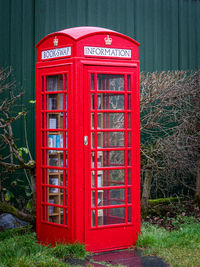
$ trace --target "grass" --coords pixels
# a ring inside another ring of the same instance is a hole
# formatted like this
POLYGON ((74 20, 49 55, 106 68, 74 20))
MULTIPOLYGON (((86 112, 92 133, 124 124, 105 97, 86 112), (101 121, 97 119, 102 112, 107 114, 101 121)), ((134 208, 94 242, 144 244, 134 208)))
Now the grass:
MULTIPOLYGON (((143 255, 155 255, 161 258, 171 266, 177 267, 181 266, 190 266, 188 267, 200 266, 200 224, 194 217, 186 217, 180 221, 177 219, 173 219, 173 223, 176 227, 176 230, 170 231, 150 225, 149 223, 143 223, 141 231, 141 235, 137 242, 137 248, 143 249, 143 255)), ((87 254, 83 245, 75 244, 60 245, 60 244, 53 247, 47 246, 43 246, 37 243, 36 235, 32 232, 30 228, 22 228, 20 229, 8 230, 4 232, 0 232, 0 267, 44 267, 54 267, 52 266, 64 267, 71 266, 63 262, 66 259, 82 259, 86 258, 87 254)))
POLYGON ((11 230, 0 233, 0 267, 34 267, 54 267, 52 266, 65 267, 70 266, 63 262, 66 258, 73 258, 84 259, 86 256, 86 252, 84 246, 77 244, 57 245, 53 247, 43 246, 37 243, 36 235, 29 230, 31 229, 26 229, 25 233, 21 230, 11 230))
MULTIPOLYGON (((166 262, 171 266, 177 267, 182 266, 194 267, 195 266, 200 266, 200 224, 195 218, 191 217, 185 217, 183 224, 179 224, 178 229, 170 232, 162 228, 158 228, 157 226, 153 226, 148 223, 143 223, 141 231, 141 235, 137 242, 137 248, 145 249, 143 251, 143 255, 155 255, 162 258, 166 262)), ((174 220, 176 227, 179 222, 174 220)))

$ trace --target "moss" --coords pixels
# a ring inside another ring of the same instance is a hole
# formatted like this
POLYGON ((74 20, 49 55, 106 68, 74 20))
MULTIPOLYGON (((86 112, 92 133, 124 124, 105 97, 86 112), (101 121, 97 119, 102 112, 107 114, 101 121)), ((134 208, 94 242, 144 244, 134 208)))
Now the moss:
POLYGON ((184 200, 184 197, 168 197, 170 198, 166 198, 156 199, 148 200, 148 203, 149 207, 153 207, 161 204, 167 204, 179 202, 184 200))
POLYGON ((36 223, 35 222, 35 217, 29 214, 23 213, 25 212, 20 211, 13 206, 10 205, 5 202, 0 202, 0 213, 7 213, 11 214, 20 219, 31 223, 32 224, 36 223))
POLYGON ((14 207, 4 202, 0 202, 0 213, 9 213, 15 216, 17 216, 17 209, 14 207))

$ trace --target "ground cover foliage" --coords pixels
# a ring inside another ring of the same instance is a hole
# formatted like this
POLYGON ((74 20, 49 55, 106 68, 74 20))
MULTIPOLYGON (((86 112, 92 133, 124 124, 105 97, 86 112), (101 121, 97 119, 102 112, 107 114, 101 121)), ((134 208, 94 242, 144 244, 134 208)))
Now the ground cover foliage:
POLYGON ((65 245, 61 244, 54 246, 43 246, 37 243, 36 234, 32 232, 30 228, 21 228, 23 229, 12 230, 8 230, 4 232, 0 232, 0 267, 18 267, 33 267, 37 266, 44 267, 51 267, 55 266, 62 267, 71 266, 63 262, 66 260, 74 258, 79 259, 84 259, 87 254, 83 245, 75 244, 69 244, 65 245))
POLYGON ((149 200, 148 212, 142 214, 142 221, 145 222, 152 224, 170 231, 177 230, 181 225, 181 224, 185 222, 185 218, 193 217, 196 221, 200 223, 200 206, 199 202, 195 202, 193 199, 179 198, 166 198, 168 199, 163 199, 149 200))
POLYGON ((195 267, 200 266, 200 203, 193 200, 195 199, 175 198, 167 198, 163 199, 149 200, 148 211, 142 214, 142 219, 141 234, 137 242, 136 247, 142 251, 142 255, 154 255, 161 258, 172 267, 178 267, 182 266, 195 267))
POLYGON ((155 225, 154 226, 148 223, 143 223, 141 230, 141 235, 137 242, 137 248, 142 249, 143 255, 155 255, 162 258, 163 260, 171 266, 177 267, 182 266, 194 267, 200 266, 200 225, 198 221, 193 217, 184 217, 181 224, 178 220, 174 220, 174 224, 176 224, 176 228, 172 231, 168 231, 155 225))

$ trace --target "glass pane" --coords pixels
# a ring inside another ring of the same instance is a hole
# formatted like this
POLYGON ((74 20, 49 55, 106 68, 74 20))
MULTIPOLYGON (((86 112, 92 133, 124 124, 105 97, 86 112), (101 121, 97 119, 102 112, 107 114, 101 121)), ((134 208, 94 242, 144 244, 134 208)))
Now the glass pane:
POLYGON ((94 99, 94 94, 91 94, 91 109, 93 110, 95 107, 95 105, 94 102, 95 104, 94 99))
POLYGON ((130 166, 131 166, 131 151, 130 150, 126 153, 128 154, 127 161, 127 165, 130 166))
POLYGON ((100 150, 97 154, 97 168, 99 168, 103 167, 103 152, 101 151, 100 150))
POLYGON ((104 190, 98 190, 97 193, 98 197, 97 200, 97 204, 98 206, 102 206, 105 205, 104 202, 104 190))
POLYGON ((98 162, 100 164, 96 164, 99 166, 97 166, 98 168, 102 167, 119 166, 124 166, 124 151, 99 151, 97 152, 98 162), (103 157, 102 155, 103 152, 103 157))
MULTIPOLYGON (((48 114, 47 115, 47 128, 50 129, 59 129, 63 128, 63 113, 50 113, 48 114)), ((66 121, 67 123, 67 120, 66 121)))
POLYGON ((64 88, 66 92, 67 88, 67 74, 64 74, 65 84, 65 88, 64 88))
POLYGON ((57 129, 58 127, 59 115, 57 114, 48 114, 48 124, 47 128, 52 129, 57 129))
POLYGON ((98 133, 97 131, 97 148, 102 148, 103 146, 103 141, 104 137, 103 139, 103 133, 98 133))
POLYGON ((52 76, 47 76, 46 83, 47 91, 58 91, 62 90, 63 86, 63 79, 62 75, 50 75, 52 76))
POLYGON ((127 198, 129 205, 131 202, 131 188, 128 188, 128 191, 127 198))
POLYGON ((128 174, 126 175, 128 175, 127 179, 128 185, 131 185, 132 181, 131 176, 131 169, 128 169, 128 174))
MULTIPOLYGON (((50 94, 52 95, 47 95, 47 110, 62 110, 63 108, 63 94, 50 94)), ((66 102, 66 99, 65 100, 66 102)))
POLYGON ((91 212, 91 226, 94 227, 95 225, 95 212, 93 209, 91 212))
POLYGON ((91 187, 95 187, 96 184, 97 184, 97 187, 102 187, 103 185, 103 175, 102 177, 103 171, 98 171, 97 176, 97 183, 95 184, 95 179, 96 181, 95 176, 96 171, 92 171, 91 174, 91 187))
POLYGON ((129 75, 127 75, 127 91, 131 91, 131 76, 129 75))
POLYGON ((131 110, 129 109, 131 109, 131 95, 129 93, 127 96, 127 109, 131 110))
POLYGON ((44 95, 42 95, 42 110, 46 109, 44 107, 45 102, 44 104, 44 95))
POLYGON ((65 225, 69 224, 68 223, 68 210, 66 209, 64 209, 65 215, 65 225))
POLYGON ((120 186, 125 184, 124 174, 124 170, 102 170, 97 172, 98 178, 98 187, 105 186, 120 186))
MULTIPOLYGON (((63 148, 63 135, 62 133, 58 133, 48 132, 48 147, 51 148, 63 148)), ((49 153, 53 153, 57 151, 55 150, 49 150, 49 153)))
POLYGON ((47 206, 48 221, 53 223, 62 224, 63 224, 63 208, 59 208, 54 206, 47 206))
POLYGON ((129 128, 130 130, 131 126, 131 113, 129 111, 127 114, 127 128, 129 128))
POLYGON ((46 210, 46 206, 42 206, 42 218, 45 222, 46 219, 45 216, 46 210))
POLYGON ((95 142, 95 133, 93 131, 91 134, 91 148, 94 148, 95 142))
MULTIPOLYGON (((67 113, 64 113, 65 115, 65 129, 67 129, 67 113)), ((62 120, 63 113, 62 112, 61 114, 61 127, 59 128, 62 128, 63 127, 62 120)))
MULTIPOLYGON (((48 177, 47 184, 58 186, 62 186, 64 185, 63 183, 63 170, 50 169, 46 169, 48 170, 48 177)), ((64 172, 65 174, 65 186, 67 186, 67 172, 64 172)))
POLYGON ((98 171, 97 174, 97 187, 102 187, 103 185, 103 171, 98 171))
POLYGON ((102 129, 103 127, 103 114, 99 113, 97 113, 97 127, 98 129, 102 129))
POLYGON ((95 171, 91 171, 91 187, 95 187, 95 171))
POLYGON ((98 143, 98 146, 99 148, 102 147, 101 145, 103 144, 103 148, 120 147, 124 147, 124 132, 103 132, 105 133, 101 133, 101 136, 103 140, 101 140, 100 137, 98 141, 102 141, 98 143))
POLYGON ((49 166, 58 167, 63 167, 63 153, 59 151, 56 153, 49 153, 48 156, 48 164, 49 166))
POLYGON ((51 204, 62 205, 63 205, 63 189, 61 189, 53 187, 49 187, 48 189, 47 187, 47 202, 51 204))
POLYGON ((46 165, 46 154, 44 150, 42 150, 42 165, 46 165))
MULTIPOLYGON (((50 181, 46 181, 51 185, 57 186, 61 186, 61 184, 60 177, 57 175, 49 175, 49 179, 48 180, 50 181)), ((58 188, 50 188, 54 190, 53 191, 57 192, 59 190, 55 190, 58 188)))
POLYGON ((94 90, 94 74, 92 72, 91 77, 91 81, 90 79, 91 84, 90 87, 91 85, 91 90, 94 90))
POLYGON ((91 194, 91 206, 94 207, 95 205, 95 191, 92 191, 91 194))
POLYGON ((130 147, 132 146, 131 137, 131 132, 127 132, 127 146, 130 147))
POLYGON ((111 113, 107 112, 105 113, 98 113, 97 126, 98 129, 117 129, 123 129, 124 127, 124 113, 111 113))
POLYGON ((95 156, 94 152, 91 152, 91 168, 94 168, 95 166, 95 156))
POLYGON ((103 211, 104 210, 100 209, 98 210, 97 211, 98 221, 98 225, 103 225, 103 211))
POLYGON ((65 164, 66 163, 63 167, 67 167, 68 165, 68 153, 66 151, 65 156, 66 160, 65 164))
POLYGON ((44 92, 44 76, 42 76, 42 92, 44 92))
MULTIPOLYGON (((42 169, 42 182, 43 184, 46 183, 45 179, 46 181, 45 177, 46 179, 46 174, 47 170, 46 169, 42 169)), ((46 165, 46 164, 45 163, 45 165, 46 165)))
POLYGON ((125 208, 113 208, 109 209, 99 209, 98 212, 98 225, 107 225, 118 224, 125 223, 125 208), (101 220, 99 220, 99 217, 101 217, 101 220))
POLYGON ((98 94, 97 97, 97 109, 102 110, 100 109, 104 110, 108 109, 113 110, 124 110, 124 95, 118 94, 98 94))
POLYGON ((98 206, 107 206, 118 205, 125 204, 125 194, 124 189, 108 189, 104 190, 98 190, 98 206))
POLYGON ((46 117, 45 116, 43 112, 42 117, 42 128, 44 128, 45 122, 44 121, 46 117))
POLYGON ((91 113, 91 129, 94 129, 94 113, 91 113))
POLYGON ((128 221, 129 223, 132 222, 132 211, 131 207, 128 207, 128 221))
POLYGON ((124 91, 124 75, 120 75, 104 74, 98 74, 97 77, 97 90, 103 90, 120 91, 124 91))

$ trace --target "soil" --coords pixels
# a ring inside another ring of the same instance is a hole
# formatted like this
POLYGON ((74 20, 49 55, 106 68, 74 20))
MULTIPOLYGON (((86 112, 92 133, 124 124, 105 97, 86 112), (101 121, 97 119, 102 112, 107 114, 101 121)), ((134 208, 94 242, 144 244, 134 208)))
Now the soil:
POLYGON ((181 224, 185 222, 185 217, 192 217, 196 218, 196 220, 200 222, 200 204, 196 202, 193 201, 195 200, 188 199, 190 200, 186 200, 175 203, 163 204, 159 204, 153 207, 148 210, 147 214, 142 216, 142 221, 144 222, 148 222, 151 224, 156 225, 170 231, 177 229, 181 227, 181 224))

